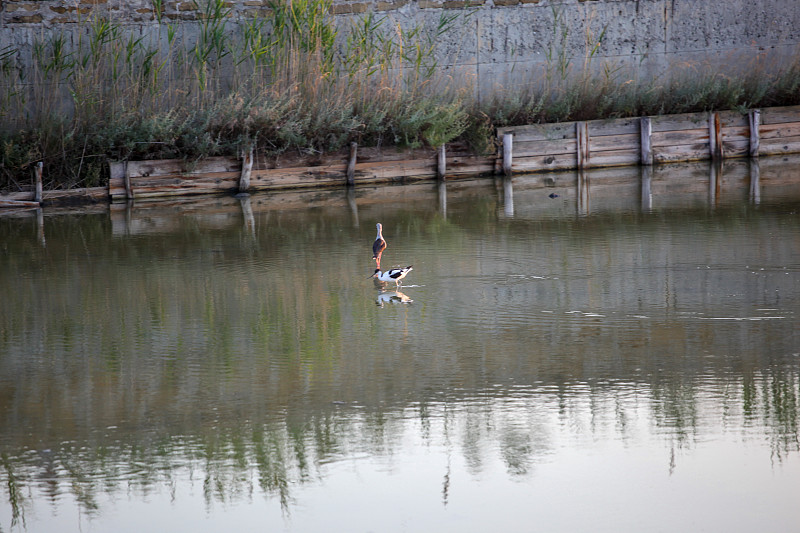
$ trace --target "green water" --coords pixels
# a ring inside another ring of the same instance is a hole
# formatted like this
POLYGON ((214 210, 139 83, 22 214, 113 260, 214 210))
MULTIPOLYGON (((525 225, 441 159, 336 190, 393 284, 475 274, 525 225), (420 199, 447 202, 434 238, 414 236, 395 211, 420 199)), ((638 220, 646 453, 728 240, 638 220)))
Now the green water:
POLYGON ((351 191, 312 191, 121 205, 0 215, 0 531, 381 531, 791 531, 800 523, 800 429, 800 167, 789 163, 763 167, 757 184, 743 162, 710 181, 707 166, 670 167, 643 186, 637 169, 593 172, 585 180, 566 174, 361 188, 351 191), (399 288, 370 280, 375 222, 382 222, 388 245, 381 266, 415 266, 399 288))

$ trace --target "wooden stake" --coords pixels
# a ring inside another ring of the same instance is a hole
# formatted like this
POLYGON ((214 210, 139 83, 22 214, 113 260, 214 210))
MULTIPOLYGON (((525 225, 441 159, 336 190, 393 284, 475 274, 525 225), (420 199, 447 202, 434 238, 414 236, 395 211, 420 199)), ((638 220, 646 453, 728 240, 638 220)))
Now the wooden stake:
POLYGON ((513 134, 505 133, 503 136, 503 162, 502 167, 504 175, 511 175, 512 171, 513 155, 513 134))
POLYGON ((358 146, 356 142, 350 142, 350 154, 346 171, 346 182, 348 186, 354 186, 354 179, 355 169, 357 158, 357 152, 358 146))
POLYGON ((39 161, 36 165, 34 171, 34 196, 33 200, 38 203, 42 203, 42 196, 43 192, 42 189, 43 167, 43 162, 39 161))
POLYGON ((718 113, 714 112, 709 115, 709 141, 710 155, 712 160, 721 160, 723 156, 723 150, 721 130, 720 122, 718 113))
POLYGON ((250 187, 250 180, 252 171, 254 156, 254 148, 251 146, 248 151, 242 153, 242 166, 239 184, 239 192, 242 193, 246 192, 250 187))
POLYGON ((437 178, 440 180, 445 180, 446 172, 446 147, 443 143, 437 150, 437 178))
POLYGON ((576 122, 577 152, 577 159, 578 169, 582 170, 588 166, 589 160, 589 144, 588 125, 585 121, 576 122))
POLYGON ((653 156, 651 143, 652 131, 652 125, 650 117, 642 117, 640 121, 641 158, 641 165, 650 166, 653 164, 653 156))
POLYGON ((758 157, 760 145, 760 133, 759 131, 761 122, 759 109, 754 109, 749 111, 748 118, 749 118, 750 136, 750 157, 758 157))

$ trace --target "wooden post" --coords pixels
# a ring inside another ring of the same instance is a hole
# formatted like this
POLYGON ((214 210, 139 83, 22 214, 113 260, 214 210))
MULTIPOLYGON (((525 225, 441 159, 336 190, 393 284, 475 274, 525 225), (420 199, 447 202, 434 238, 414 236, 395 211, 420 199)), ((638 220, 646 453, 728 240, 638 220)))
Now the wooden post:
POLYGON ((723 150, 721 130, 720 122, 718 113, 714 112, 709 115, 709 141, 710 155, 712 160, 721 160, 723 157, 723 150))
POLYGON ((513 157, 513 134, 509 133, 505 133, 503 136, 503 165, 502 163, 503 172, 506 176, 511 175, 512 171, 513 157))
POLYGON ((40 160, 36 165, 34 169, 34 201, 41 204, 43 191, 42 190, 43 164, 40 160))
POLYGON ((132 189, 130 178, 129 165, 126 160, 124 163, 124 183, 126 194, 126 198, 131 201, 134 197, 132 189))
POLYGON ((652 125, 650 117, 642 117, 640 121, 641 158, 641 164, 645 166, 651 166, 653 163, 653 156, 651 143, 652 131, 652 125))
POLYGON ((446 147, 443 143, 437 150, 437 178, 440 180, 445 180, 446 172, 446 147))
POLYGON ((750 131, 750 157, 758 157, 760 145, 760 133, 759 131, 761 122, 759 109, 754 109, 749 111, 748 115, 750 131))
POLYGON ((347 186, 354 186, 354 179, 355 169, 357 158, 357 150, 358 146, 356 142, 350 142, 350 153, 347 167, 346 172, 346 182, 347 186))
POLYGON ((578 169, 581 170, 585 169, 588 165, 589 161, 589 145, 588 124, 583 121, 576 123, 577 151, 577 161, 578 169))
POLYGON ((252 171, 254 156, 254 149, 251 145, 248 152, 242 152, 242 165, 239 183, 239 193, 245 193, 250 187, 250 180, 252 171))

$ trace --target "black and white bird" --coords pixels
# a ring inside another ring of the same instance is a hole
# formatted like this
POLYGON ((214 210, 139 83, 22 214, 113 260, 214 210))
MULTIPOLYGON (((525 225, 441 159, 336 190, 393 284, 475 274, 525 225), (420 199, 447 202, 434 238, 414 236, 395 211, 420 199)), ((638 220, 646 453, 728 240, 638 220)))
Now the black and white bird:
POLYGON ((382 235, 382 225, 379 223, 377 223, 377 235, 376 239, 373 244, 373 258, 376 262, 376 265, 379 270, 380 267, 380 259, 383 252, 387 246, 387 244, 382 235))
POLYGON ((378 267, 370 278, 376 278, 380 281, 385 282, 389 282, 394 281, 398 287, 402 279, 412 270, 412 265, 404 268, 394 268, 383 272, 378 267))

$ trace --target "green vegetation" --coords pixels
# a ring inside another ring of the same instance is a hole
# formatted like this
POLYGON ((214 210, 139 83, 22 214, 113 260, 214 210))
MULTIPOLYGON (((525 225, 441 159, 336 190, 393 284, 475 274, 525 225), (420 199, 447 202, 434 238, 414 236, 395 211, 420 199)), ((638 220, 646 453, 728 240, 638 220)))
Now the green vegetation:
POLYGON ((640 80, 621 67, 590 68, 605 35, 585 35, 587 55, 579 67, 564 52, 569 29, 554 9, 553 44, 547 53, 548 67, 528 86, 499 91, 478 101, 470 82, 446 76, 437 63, 437 41, 448 31, 458 31, 473 10, 443 11, 437 25, 406 30, 371 12, 346 28, 335 25, 328 0, 273 1, 269 16, 242 22, 238 32, 230 31, 229 9, 223 0, 195 0, 199 21, 190 37, 185 27, 160 19, 163 0, 153 0, 153 9, 159 23, 153 34, 135 37, 116 23, 100 19, 85 20, 73 35, 54 34, 34 43, 32 69, 21 69, 18 49, 0 48, 0 190, 15 190, 28 183, 32 165, 44 160, 47 189, 96 186, 105 182, 108 160, 172 158, 194 159, 218 155, 235 155, 251 145, 268 155, 294 150, 311 154, 338 150, 353 140, 362 145, 437 146, 455 140, 467 141, 477 152, 489 149, 495 126, 793 104, 800 103, 800 61, 769 77, 758 71, 739 80, 710 71, 694 72, 689 68, 670 74, 668 80, 640 80))

